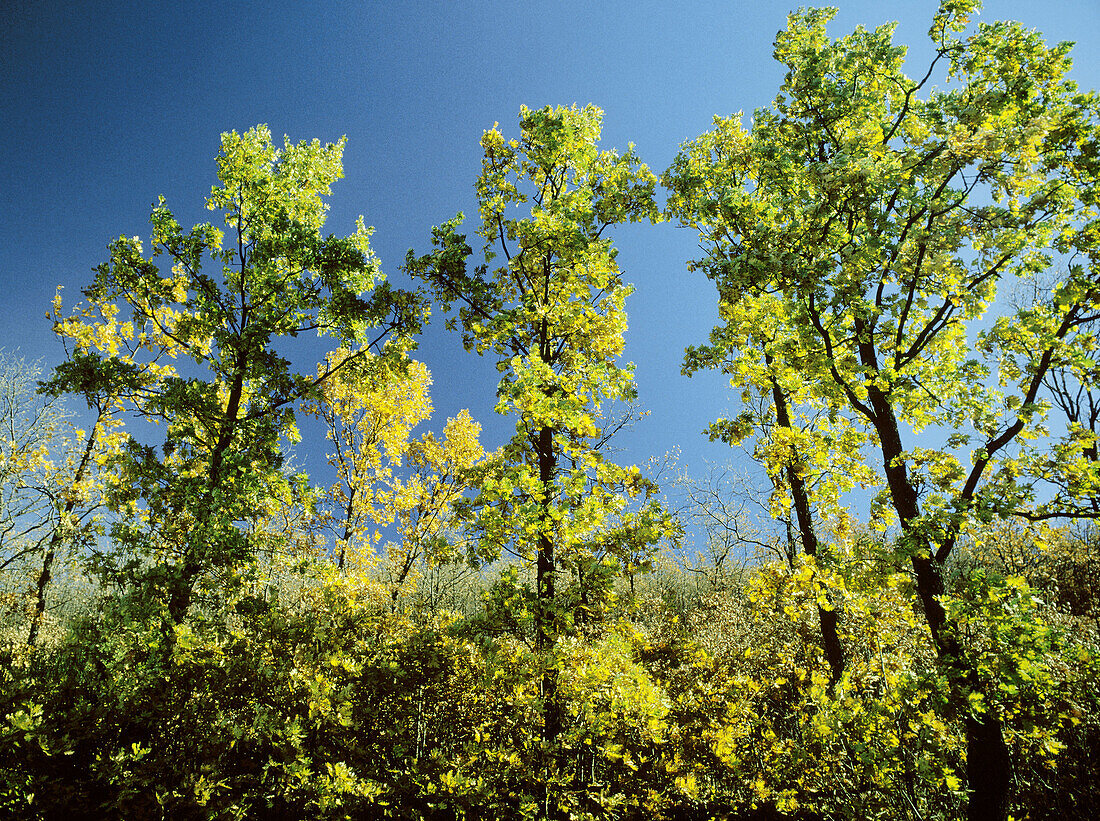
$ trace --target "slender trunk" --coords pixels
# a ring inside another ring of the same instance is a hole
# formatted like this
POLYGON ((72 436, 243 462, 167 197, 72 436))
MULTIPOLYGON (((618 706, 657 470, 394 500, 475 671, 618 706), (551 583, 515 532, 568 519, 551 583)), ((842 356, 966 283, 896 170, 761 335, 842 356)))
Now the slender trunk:
POLYGON ((578 627, 589 622, 591 613, 590 607, 589 588, 583 567, 579 562, 576 568, 576 573, 578 596, 578 604, 575 610, 574 617, 574 625, 578 627))
POLYGON ((168 603, 169 616, 172 624, 180 624, 186 616, 191 604, 195 582, 209 560, 204 561, 203 554, 217 553, 219 535, 212 519, 215 492, 221 488, 224 459, 235 439, 239 411, 243 393, 244 374, 247 366, 247 355, 242 351, 238 356, 233 383, 230 388, 226 410, 218 438, 210 458, 209 486, 195 510, 195 527, 186 540, 184 560, 171 584, 168 603))
MULTIPOLYGON (((797 457, 793 453, 785 468, 798 524, 799 533, 805 555, 816 558, 819 552, 819 545, 812 517, 808 491, 796 461, 797 457)), ((845 667, 843 647, 838 634, 838 615, 834 609, 826 609, 817 605, 823 650, 831 671, 830 688, 840 679, 845 667)), ((772 392, 778 424, 789 431, 792 427, 786 397, 775 378, 771 378, 772 392)), ((771 355, 766 355, 767 365, 772 363, 771 355)))
POLYGON ((939 661, 949 675, 956 700, 965 717, 967 749, 967 779, 970 792, 967 808, 967 821, 1003 821, 1007 811, 1011 764, 1000 717, 991 711, 976 717, 966 698, 968 692, 978 691, 980 682, 976 671, 966 658, 954 625, 950 621, 941 600, 944 590, 941 561, 937 560, 929 535, 917 524, 920 514, 918 494, 907 472, 897 419, 888 399, 877 386, 868 384, 868 399, 875 413, 874 425, 880 441, 880 447, 892 500, 911 554, 917 590, 939 661))
POLYGON ((419 557, 419 550, 415 550, 407 546, 405 555, 396 577, 392 583, 390 594, 391 596, 391 612, 396 614, 398 607, 398 600, 400 596, 401 590, 411 571, 411 569, 419 557))
MULTIPOLYGON (((536 616, 536 649, 544 653, 552 649, 556 643, 556 629, 554 623, 555 573, 554 543, 549 532, 551 524, 550 511, 550 492, 556 461, 553 449, 553 429, 544 427, 539 431, 537 453, 540 480, 544 495, 543 501, 542 528, 539 536, 536 575, 538 604, 536 616)), ((561 717, 557 697, 557 671, 550 665, 543 676, 544 723, 543 738, 549 744, 555 743, 561 728, 561 717)))
MULTIPOLYGON (((47 591, 52 575, 52 568, 57 552, 63 541, 63 525, 72 515, 77 503, 77 496, 72 492, 61 509, 58 526, 51 535, 37 583, 35 609, 31 619, 27 642, 28 647, 36 646, 46 606, 47 591)), ((104 416, 101 410, 89 433, 81 459, 70 483, 75 486, 82 482, 89 466, 97 438, 100 422, 104 416)))
POLYGON ((338 562, 337 563, 338 569, 342 571, 345 569, 346 553, 347 544, 353 532, 352 521, 357 487, 351 484, 349 479, 349 487, 347 503, 345 507, 345 524, 339 544, 338 562))
MULTIPOLYGON (((170 634, 172 625, 178 625, 182 623, 190 607, 192 599, 194 584, 203 566, 195 559, 189 558, 180 567, 176 576, 171 582, 168 603, 168 610, 170 622, 165 625, 166 634, 170 634)), ((188 555, 193 555, 191 550, 188 555)))
POLYGON ((52 565, 56 554, 56 549, 61 541, 60 530, 56 530, 52 536, 43 560, 43 566, 38 578, 35 609, 31 619, 27 642, 27 647, 34 647, 37 642, 40 627, 43 621, 46 602, 46 593, 50 581, 52 565))
POLYGON ((967 813, 967 821, 1002 821, 1006 818, 1010 783, 1011 762, 999 717, 989 714, 979 717, 968 714, 966 721, 967 743, 967 775, 970 792, 967 813))
MULTIPOLYGON (((968 693, 980 691, 980 680, 958 639, 956 626, 951 623, 941 600, 944 590, 942 565, 948 552, 935 550, 931 535, 920 524, 919 495, 908 473, 897 417, 888 395, 869 377, 865 382, 869 407, 866 414, 878 436, 888 486, 916 578, 916 586, 940 665, 949 676, 954 699, 965 719, 967 743, 967 777, 970 794, 967 806, 967 821, 1003 821, 1006 815, 1010 782, 1010 759, 1000 717, 991 711, 976 717, 967 698, 968 693)), ((871 330, 858 318, 855 325, 861 362, 871 376, 879 372, 871 330)), ((954 541, 958 526, 941 537, 944 542, 954 541)), ((1006 441, 1016 434, 1009 430, 1002 434, 1006 441)), ((978 473, 972 473, 970 482, 976 482, 978 473)), ((1050 365, 1047 352, 1043 369, 1050 365)), ((989 449, 995 451, 1003 442, 989 449)))
POLYGON ((543 818, 556 819, 560 814, 554 802, 551 785, 559 764, 558 738, 562 728, 562 715, 557 693, 558 673, 555 664, 547 663, 546 654, 555 647, 557 635, 555 608, 555 546, 550 534, 552 523, 550 512, 552 480, 556 465, 552 428, 542 426, 538 435, 536 450, 541 487, 543 492, 541 521, 536 568, 537 605, 536 612, 536 647, 546 664, 541 683, 543 710, 542 740, 547 757, 544 777, 543 818))

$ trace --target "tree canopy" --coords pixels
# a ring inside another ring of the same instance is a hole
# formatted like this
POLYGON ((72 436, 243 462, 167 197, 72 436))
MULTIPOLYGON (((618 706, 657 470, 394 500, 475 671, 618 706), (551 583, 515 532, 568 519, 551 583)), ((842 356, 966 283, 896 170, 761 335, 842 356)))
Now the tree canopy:
MULTIPOLYGON (((1069 45, 1045 46, 1039 34, 1010 23, 982 24, 972 36, 959 38, 976 3, 943 4, 930 30, 936 56, 920 81, 902 74, 903 49, 893 45, 889 25, 831 41, 825 32, 830 10, 796 12, 776 41, 775 57, 789 69, 773 107, 757 111, 748 130, 738 118, 716 119, 715 130, 686 145, 668 175, 672 213, 699 230, 707 256, 692 264, 717 283, 723 322, 705 346, 689 350, 685 368, 718 367, 731 376, 732 386, 762 393, 793 394, 806 413, 829 417, 799 432, 799 446, 837 475, 873 446, 883 466, 875 513, 884 526, 900 526, 898 548, 910 557, 920 601, 936 648, 963 699, 982 700, 984 687, 944 603, 944 568, 962 536, 1000 516, 1020 515, 1031 519, 1080 516, 1097 489, 1096 463, 1081 453, 1094 434, 1071 421, 1063 437, 1049 437, 1049 409, 1039 393, 1053 366, 1083 356, 1075 336, 1097 319, 1095 221, 1096 99, 1067 80, 1069 45), (1037 297, 981 328, 1000 291, 1028 284, 1037 297), (941 89, 925 90, 940 65, 948 83, 941 89)), ((984 704, 968 717, 972 818, 1002 817, 1010 772, 998 710, 984 704)), ((739 440, 757 424, 751 414, 737 422, 718 421, 716 435, 739 440)), ((781 447, 763 451, 769 459, 789 459, 781 447)))
POLYGON ((120 409, 165 425, 162 454, 130 435, 118 463, 110 504, 126 514, 115 524, 114 539, 142 557, 154 556, 171 620, 181 622, 190 604, 194 585, 201 573, 245 560, 254 548, 239 524, 264 506, 272 485, 281 482, 282 441, 295 438, 294 403, 310 395, 352 356, 315 376, 297 373, 279 348, 284 340, 312 331, 335 336, 342 343, 362 346, 356 355, 386 343, 399 354, 407 345, 400 337, 415 329, 418 317, 414 299, 384 286, 362 223, 350 238, 322 237, 326 206, 322 198, 341 175, 342 144, 292 143, 276 148, 266 127, 256 127, 243 135, 226 133, 217 163, 219 184, 212 189, 206 208, 222 212, 225 228, 205 222, 185 232, 162 199, 152 212, 152 257, 145 257, 140 238, 119 237, 85 293, 86 307, 54 324, 70 355, 47 384, 50 392, 81 394, 91 404, 109 397, 120 409), (173 364, 186 357, 198 368, 173 364))

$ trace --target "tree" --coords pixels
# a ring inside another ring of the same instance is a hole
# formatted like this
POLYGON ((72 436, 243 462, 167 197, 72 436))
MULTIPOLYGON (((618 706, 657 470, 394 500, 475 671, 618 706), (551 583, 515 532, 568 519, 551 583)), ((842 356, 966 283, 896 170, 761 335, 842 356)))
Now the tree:
MULTIPOLYGON (((365 550, 372 553, 380 536, 375 529, 393 523, 394 515, 388 502, 395 467, 401 464, 407 452, 412 429, 431 415, 431 404, 429 396, 430 374, 422 363, 412 362, 399 371, 388 367, 384 360, 370 356, 346 367, 322 385, 320 395, 304 404, 305 413, 321 418, 334 451, 328 457, 329 464, 337 470, 338 481, 322 493, 319 514, 320 523, 333 539, 338 567, 344 568, 349 547, 358 552, 365 550)), ((350 351, 336 351, 319 370, 319 374, 348 357, 350 351)))
POLYGON ((224 214, 225 229, 204 222, 185 232, 161 197, 152 212, 152 256, 145 256, 140 239, 121 237, 109 246, 110 256, 84 294, 88 302, 71 317, 54 322, 57 334, 68 343, 69 356, 48 382, 50 392, 82 394, 90 402, 114 400, 135 417, 165 426, 160 451, 131 431, 123 453, 114 461, 115 481, 110 501, 119 515, 112 548, 125 558, 107 561, 118 580, 150 586, 165 606, 170 623, 180 623, 189 609, 197 582, 205 572, 246 562, 255 548, 241 524, 276 484, 283 481, 281 444, 295 439, 294 405, 370 347, 401 357, 408 344, 404 336, 418 326, 419 311, 414 295, 388 289, 368 244, 369 232, 361 221, 350 237, 322 236, 330 184, 342 176, 342 141, 322 146, 318 140, 276 147, 267 128, 259 125, 244 134, 224 133, 218 163, 218 181, 205 205, 224 214), (334 337, 357 352, 315 375, 298 373, 284 353, 290 340, 309 330, 334 337))
MULTIPOLYGON (((847 420, 822 406, 792 372, 784 383, 773 369, 774 356, 765 350, 751 381, 759 394, 736 419, 720 419, 708 428, 709 437, 737 446, 750 436, 757 438, 754 456, 764 465, 773 487, 770 508, 773 516, 785 524, 788 535, 787 563, 793 567, 799 544, 806 562, 826 569, 832 560, 818 535, 820 519, 844 522, 839 500, 843 493, 858 485, 865 486, 872 481, 869 471, 856 456, 850 443, 863 441, 860 432, 846 424, 847 420), (814 455, 829 452, 833 443, 841 445, 840 452, 849 455, 844 465, 830 463, 814 455)), ((839 615, 824 588, 817 608, 823 654, 829 666, 831 686, 839 680, 845 667, 845 653, 839 633, 839 615)), ((702 368, 716 368, 735 376, 735 382, 745 377, 720 345, 687 348, 684 370, 689 375, 702 368)))
MULTIPOLYGON (((622 223, 660 219, 653 198, 656 179, 629 149, 625 155, 598 149, 602 111, 590 107, 520 109, 520 139, 506 140, 496 127, 482 135, 483 171, 477 183, 485 264, 469 268, 470 247, 457 231, 462 215, 433 231, 434 252, 418 259, 410 252, 406 265, 410 273, 428 283, 441 304, 458 312, 448 322, 461 327, 465 347, 495 357, 501 376, 496 410, 516 418, 516 432, 492 465, 485 465, 477 497, 466 507, 483 556, 492 558, 507 550, 535 566, 534 628, 536 649, 548 654, 574 617, 559 601, 558 577, 563 569, 585 574, 593 561, 606 567, 654 544, 671 530, 669 518, 655 501, 629 507, 631 497, 648 498, 653 489, 636 467, 623 468, 604 458, 604 405, 635 398, 631 367, 619 363, 626 324, 624 302, 631 289, 622 279, 607 229, 622 223)), ((544 741, 552 747, 562 727, 554 666, 551 661, 543 678, 544 741)))
POLYGON ((1098 489, 1096 466, 1078 457, 1093 436, 1078 425, 1039 454, 1030 443, 1044 436, 1047 408, 1039 393, 1054 364, 1087 355, 1069 344, 1074 332, 1095 317, 1097 305, 1095 195, 1097 151, 1096 100, 1067 80, 1069 44, 1047 47, 1039 35, 1013 23, 983 24, 963 38, 975 2, 944 2, 929 30, 936 54, 919 82, 901 72, 905 48, 892 44, 892 24, 831 41, 825 29, 835 10, 798 11, 777 36, 774 56, 789 69, 773 107, 756 111, 747 130, 737 117, 716 119, 714 130, 685 145, 667 176, 671 213, 700 232, 707 255, 693 264, 718 285, 723 324, 712 333, 706 356, 744 390, 768 393, 773 385, 800 384, 817 409, 859 427, 863 435, 818 444, 835 465, 856 460, 867 446, 878 450, 884 489, 875 502, 899 527, 899 548, 911 564, 917 597, 967 730, 970 819, 1003 818, 1009 789, 1009 761, 997 699, 982 680, 944 601, 944 567, 960 538, 979 523, 1014 514, 1035 517, 1084 514, 1098 489), (997 318, 991 328, 981 329, 1002 285, 1028 280, 1054 267, 1058 258, 1066 271, 1046 299, 997 318), (939 67, 947 67, 945 87, 929 91, 927 85, 939 67))
MULTIPOLYGON (((452 551, 445 538, 454 505, 464 496, 471 469, 485 454, 477 439, 481 428, 465 410, 447 422, 441 439, 429 432, 417 439, 410 438, 413 428, 430 416, 432 407, 428 391, 432 380, 427 367, 416 361, 396 365, 381 357, 367 356, 336 373, 322 385, 319 398, 306 402, 305 411, 323 419, 334 450, 328 461, 337 471, 338 481, 323 492, 318 511, 322 525, 334 538, 338 567, 344 568, 349 550, 372 561, 385 527, 396 526, 398 540, 387 544, 385 561, 388 566, 391 603, 395 608, 407 578, 420 561, 446 559, 452 551)), ((321 370, 334 367, 351 352, 338 350, 321 370)))
POLYGON ((103 486, 99 468, 119 443, 117 424, 108 407, 96 408, 88 431, 78 430, 57 399, 36 395, 40 367, 15 357, 0 353, 0 422, 4 440, 0 445, 0 569, 8 579, 5 592, 11 595, 16 609, 22 609, 27 584, 32 593, 25 644, 35 647, 46 615, 50 585, 64 550, 91 539, 98 525, 97 512, 103 501, 103 486))
MULTIPOLYGON (((0 358, 0 509, 0 571, 4 576, 5 608, 16 614, 25 609, 28 575, 37 575, 35 609, 45 600, 45 588, 48 583, 48 546, 60 528, 52 513, 51 492, 55 489, 44 481, 53 453, 61 441, 65 425, 64 415, 59 404, 35 395, 35 383, 39 373, 38 367, 4 353, 0 358), (30 569, 40 559, 39 568, 30 569)), ((31 615, 32 645, 39 616, 31 615)))

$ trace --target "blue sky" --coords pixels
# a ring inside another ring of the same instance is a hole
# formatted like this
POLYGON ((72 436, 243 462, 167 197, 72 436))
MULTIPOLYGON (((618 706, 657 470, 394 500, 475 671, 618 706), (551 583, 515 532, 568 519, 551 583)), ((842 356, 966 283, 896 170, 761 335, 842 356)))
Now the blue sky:
MULTIPOLYGON (((460 211, 476 214, 472 187, 480 166, 479 136, 496 122, 514 134, 519 107, 593 102, 605 110, 604 146, 624 148, 629 141, 658 174, 670 163, 680 143, 709 128, 712 117, 768 105, 778 90, 783 71, 771 58, 771 42, 794 4, 785 2, 409 2, 63 2, 6 0, 0 19, 0 281, 0 346, 51 366, 61 355, 44 315, 56 287, 61 284, 68 305, 75 301, 110 240, 123 234, 147 236, 149 205, 162 193, 185 226, 209 218, 201 204, 213 181, 220 132, 266 122, 276 135, 330 141, 346 134, 345 179, 335 185, 327 231, 349 233, 359 213, 377 230, 372 244, 393 278, 408 248, 427 251, 430 228, 460 211)), ((621 230, 615 237, 626 280, 635 284, 625 358, 636 363, 640 399, 652 414, 624 436, 622 461, 640 462, 679 447, 684 467, 693 472, 743 456, 707 441, 700 431, 715 417, 736 411, 735 401, 715 374, 686 379, 679 372, 683 347, 702 341, 716 318, 715 294, 706 279, 686 273, 684 262, 697 251, 691 232, 669 225, 621 230)), ((493 447, 511 432, 511 421, 491 418, 497 374, 491 362, 467 354, 439 325, 427 333, 419 355, 434 371, 435 428, 464 406, 487 424, 486 442, 493 447)), ((980 19, 1018 19, 1044 33, 1048 41, 1074 40, 1075 78, 1082 87, 1100 87, 1100 5, 1093 0, 1039 3, 989 0, 980 19)), ((935 2, 844 2, 830 30, 834 35, 899 19, 896 41, 909 44, 913 76, 928 56, 926 33, 935 2)), ((308 469, 318 456, 307 451, 298 456, 308 469)))

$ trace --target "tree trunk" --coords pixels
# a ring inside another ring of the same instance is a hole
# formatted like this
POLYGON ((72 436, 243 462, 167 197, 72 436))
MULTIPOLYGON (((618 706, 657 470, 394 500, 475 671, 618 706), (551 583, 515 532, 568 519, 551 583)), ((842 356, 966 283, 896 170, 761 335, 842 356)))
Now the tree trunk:
POLYGON ((61 541, 60 530, 56 530, 52 536, 43 560, 43 566, 38 578, 35 609, 31 621, 27 642, 28 647, 34 647, 37 642, 39 632, 44 616, 47 589, 51 576, 51 571, 57 548, 61 541))
MULTIPOLYGON (((808 492, 804 481, 792 454, 785 467, 797 518, 800 537, 805 555, 817 558, 819 551, 819 545, 813 522, 808 492)), ((844 671, 845 663, 843 647, 838 634, 838 615, 835 610, 829 610, 817 605, 824 654, 830 668, 830 688, 834 687, 844 671)), ((792 429, 786 398, 777 381, 771 377, 772 392, 778 424, 788 430, 792 429)), ((768 365, 772 364, 772 357, 766 354, 765 358, 768 365)))
POLYGON ((989 714, 980 718, 968 713, 966 721, 967 743, 967 776, 970 793, 967 811, 967 821, 1002 821, 1006 817, 1010 782, 1011 762, 999 717, 989 714))
MULTIPOLYGON (((32 616, 27 642, 29 648, 36 645, 45 610, 48 587, 52 574, 52 566, 55 560, 57 551, 63 540, 62 527, 76 509, 77 497, 74 492, 68 496, 60 512, 58 525, 52 534, 43 560, 43 564, 37 583, 35 611, 32 616)), ((99 427, 104 415, 101 409, 88 435, 82 455, 71 481, 72 486, 76 486, 84 479, 97 439, 99 427)))
POLYGON ((243 392, 244 375, 248 361, 246 352, 238 352, 234 379, 229 392, 227 405, 217 440, 210 456, 209 486, 195 508, 194 527, 186 540, 184 560, 175 577, 171 579, 168 600, 168 611, 172 625, 179 625, 185 619, 193 598, 193 588, 199 576, 210 562, 211 547, 214 546, 214 560, 218 561, 216 540, 216 528, 212 521, 215 496, 224 479, 222 475, 225 457, 236 438, 236 429, 243 392))
MULTIPOLYGON (((536 448, 541 487, 543 492, 541 525, 536 568, 537 605, 536 612, 536 648, 543 657, 555 646, 557 635, 555 605, 555 567, 554 542, 549 533, 552 523, 550 515, 550 496, 556 461, 553 445, 553 430, 547 426, 539 430, 536 448)), ((560 814, 555 804, 551 789, 551 782, 558 769, 559 760, 558 739, 562 729, 562 715, 557 693, 558 672, 554 664, 546 664, 541 683, 543 709, 542 739, 547 757, 544 778, 543 817, 550 819, 558 818, 560 814)))
POLYGON ((991 711, 976 717, 966 697, 969 692, 979 692, 980 684, 976 671, 968 662, 941 600, 944 590, 941 562, 936 559, 931 539, 916 523, 920 515, 918 493, 908 476, 896 417, 887 397, 873 384, 868 386, 868 398, 875 413, 873 421, 878 436, 892 501, 902 527, 903 537, 908 543, 917 590, 939 661, 949 675, 956 702, 965 717, 967 749, 967 779, 970 795, 967 805, 967 821, 1005 821, 1010 783, 1010 757, 1004 739, 1001 718, 991 711))
MULTIPOLYGON (((550 505, 550 490, 556 462, 553 446, 553 430, 546 426, 539 431, 537 453, 541 485, 543 489, 543 527, 539 535, 536 574, 536 580, 538 604, 536 616, 536 649, 543 654, 552 649, 556 643, 556 627, 554 623, 555 570, 554 542, 548 532, 551 525, 549 509, 550 505)), ((557 670, 550 666, 543 675, 544 722, 543 739, 549 744, 555 743, 561 728, 560 710, 557 701, 557 670)))

